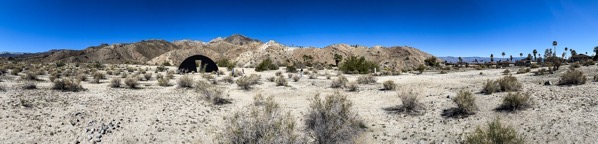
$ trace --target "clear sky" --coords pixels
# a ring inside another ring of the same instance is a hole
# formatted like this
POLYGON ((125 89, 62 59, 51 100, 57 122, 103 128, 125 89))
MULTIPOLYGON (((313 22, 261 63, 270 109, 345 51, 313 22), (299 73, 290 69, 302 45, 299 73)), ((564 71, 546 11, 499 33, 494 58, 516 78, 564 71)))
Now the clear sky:
POLYGON ((368 46, 412 46, 437 56, 482 56, 487 57, 492 53, 498 58, 503 51, 517 57, 521 51, 526 54, 537 48, 541 54, 547 48, 552 48, 552 41, 556 39, 559 43, 558 50, 559 56, 565 47, 573 48, 579 53, 591 52, 594 46, 598 46, 598 0, 402 0, 332 0, 328 1, 304 0, 275 0, 267 1, 229 0, 0 0, 0 51, 23 52, 38 52, 53 49, 83 49, 89 46, 105 43, 126 43, 149 39, 164 39, 170 41, 184 39, 208 41, 216 37, 224 37, 234 34, 241 34, 264 41, 274 40, 286 45, 316 46, 321 47, 337 43, 356 44, 368 46))

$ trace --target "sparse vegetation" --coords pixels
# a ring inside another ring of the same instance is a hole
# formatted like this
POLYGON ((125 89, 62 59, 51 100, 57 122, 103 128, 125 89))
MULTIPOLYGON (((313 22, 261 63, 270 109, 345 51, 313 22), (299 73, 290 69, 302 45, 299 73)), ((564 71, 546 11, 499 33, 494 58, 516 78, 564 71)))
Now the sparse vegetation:
POLYGON ((216 62, 217 64, 217 66, 221 67, 225 67, 229 70, 235 69, 234 68, 236 65, 237 64, 232 62, 228 59, 224 58, 222 59, 221 59, 216 62))
POLYGON ((297 70, 294 65, 288 65, 286 68, 286 72, 289 73, 296 73, 297 71, 297 70))
POLYGON ((358 77, 358 80, 357 80, 359 84, 369 84, 376 83, 376 78, 371 74, 366 74, 368 75, 363 75, 358 77))
POLYGON ((309 75, 309 79, 317 79, 317 75, 318 77, 317 73, 313 73, 309 75))
POLYGON ((488 123, 487 127, 483 129, 478 126, 474 132, 466 136, 466 137, 463 143, 468 144, 521 144, 525 143, 523 136, 517 133, 515 129, 510 126, 505 126, 500 122, 500 118, 497 117, 496 119, 488 123))
POLYGON ((183 76, 179 78, 177 83, 179 88, 192 88, 193 86, 193 80, 194 82, 193 78, 188 75, 183 75, 183 76))
POLYGON ((298 82, 300 79, 301 78, 297 75, 294 75, 292 78, 294 82, 298 82))
POLYGON ((128 77, 130 78, 126 78, 124 82, 125 85, 129 88, 134 89, 138 88, 139 83, 138 82, 138 78, 132 77, 128 77))
POLYGON ((21 75, 21 79, 24 80, 32 81, 36 81, 38 80, 37 75, 31 72, 25 72, 24 75, 21 75))
POLYGON ((251 89, 251 86, 259 83, 259 79, 262 77, 256 74, 252 74, 248 76, 244 76, 236 80, 236 84, 240 87, 245 90, 247 90, 251 89))
POLYGON ((277 76, 275 80, 276 86, 288 86, 288 83, 286 79, 282 76, 277 76))
POLYGON ((357 91, 358 91, 358 83, 354 81, 347 83, 346 88, 347 86, 347 90, 352 92, 357 91))
POLYGON ((527 93, 522 93, 518 92, 516 93, 507 93, 509 94, 505 97, 503 99, 502 104, 495 110, 504 111, 509 111, 522 110, 531 106, 531 98, 529 94, 527 93))
POLYGON ((22 88, 26 90, 37 89, 37 84, 35 82, 31 81, 28 81, 24 83, 22 87, 22 88))
POLYGON ((396 88, 396 84, 395 82, 391 80, 386 80, 388 81, 383 82, 383 90, 395 90, 396 88))
POLYGON ((463 117, 475 114, 475 113, 478 109, 477 105, 475 103, 475 98, 472 94, 472 93, 468 91, 463 90, 459 92, 458 92, 456 97, 454 99, 453 97, 453 102, 458 105, 457 106, 456 108, 448 109, 443 111, 442 115, 448 117, 463 117))
POLYGON ((404 113, 412 115, 423 114, 421 113, 425 110, 424 109, 419 101, 418 94, 416 93, 412 90, 408 91, 403 91, 398 93, 398 96, 401 100, 402 105, 397 106, 393 107, 385 108, 383 109, 385 110, 392 113, 404 113))
POLYGON ((336 78, 337 79, 332 80, 331 87, 332 88, 341 88, 345 87, 346 83, 348 82, 347 78, 341 75, 336 78))
POLYGON ((347 99, 347 97, 339 92, 335 92, 334 94, 327 96, 324 101, 320 98, 319 94, 310 100, 311 101, 308 113, 307 114, 305 124, 310 136, 314 139, 315 143, 352 143, 352 140, 363 132, 366 127, 361 119, 352 109, 352 102, 347 99))
POLYGON ((565 74, 561 75, 558 84, 561 85, 580 85, 585 84, 587 79, 583 72, 578 70, 573 69, 569 69, 565 74))
POLYGON ((76 92, 84 90, 84 88, 80 85, 80 81, 79 81, 75 79, 64 78, 62 79, 58 79, 53 81, 53 84, 52 89, 56 90, 65 91, 69 91, 76 92))
POLYGON ((113 88, 119 88, 121 84, 121 78, 115 77, 114 76, 110 82, 110 87, 113 88))
POLYGON ((511 72, 507 69, 506 69, 502 72, 504 76, 505 75, 509 75, 510 73, 511 72))
POLYGON ((420 65, 415 69, 420 73, 418 74, 423 74, 424 70, 425 72, 426 66, 422 65, 420 65))
POLYGON ((265 99, 259 94, 254 97, 254 103, 249 106, 248 110, 235 112, 231 117, 226 119, 224 131, 218 135, 218 139, 221 143, 250 144, 280 144, 285 144, 304 143, 301 135, 296 132, 297 126, 296 128, 295 120, 290 114, 282 112, 279 105, 274 101, 272 97, 269 97, 265 99))
POLYGON ((343 73, 358 74, 356 73, 362 74, 366 74, 374 71, 375 67, 377 69, 379 69, 379 66, 375 62, 367 61, 364 56, 359 58, 354 56, 352 56, 348 58, 339 66, 339 70, 343 72, 343 73))
POLYGON ((495 81, 489 80, 485 83, 483 89, 482 88, 482 93, 489 94, 491 94, 495 92, 513 92, 521 90, 523 86, 522 87, 522 83, 517 80, 516 78, 511 75, 508 75, 495 81))
POLYGON ((148 73, 144 74, 144 77, 146 81, 149 81, 151 79, 152 75, 152 73, 148 73))
POLYGON ((225 76, 225 78, 224 76, 222 80, 227 83, 234 83, 234 81, 232 77, 230 76, 225 76))
POLYGON ((531 72, 531 69, 529 68, 520 68, 517 72, 516 74, 522 74, 526 73, 531 72))

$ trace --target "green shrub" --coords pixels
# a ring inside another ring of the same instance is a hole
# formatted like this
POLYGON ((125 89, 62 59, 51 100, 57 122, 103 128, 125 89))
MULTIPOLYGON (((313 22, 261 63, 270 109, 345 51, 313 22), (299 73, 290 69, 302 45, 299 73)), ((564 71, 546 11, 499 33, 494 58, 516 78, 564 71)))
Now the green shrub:
POLYGON ((289 114, 282 111, 278 103, 275 102, 271 96, 265 99, 259 94, 254 97, 254 103, 241 111, 236 112, 230 117, 226 119, 223 132, 217 135, 217 139, 222 143, 239 144, 284 144, 305 143, 303 137, 302 139, 301 134, 297 133, 297 126, 295 123, 295 119, 289 114))
POLYGON ((270 58, 268 58, 264 60, 255 67, 255 71, 259 72, 263 71, 272 70, 277 70, 280 68, 275 64, 274 64, 270 58))
POLYGON ((348 58, 339 66, 339 70, 343 72, 344 73, 355 73, 366 74, 372 72, 373 72, 374 69, 379 69, 379 65, 374 62, 370 61, 368 61, 363 57, 358 58, 354 56, 352 56, 348 58))
POLYGON ((286 72, 289 73, 296 73, 297 71, 297 70, 294 65, 290 65, 286 67, 286 72))
POLYGON ((420 73, 418 74, 423 74, 424 70, 425 71, 426 68, 427 67, 422 64, 421 64, 415 69, 420 73))
POLYGON ((388 81, 383 82, 383 90, 395 90, 396 88, 396 84, 395 82, 391 80, 386 80, 388 81))
POLYGON ((507 93, 509 94, 505 97, 503 99, 502 104, 495 110, 504 111, 509 111, 522 110, 531 106, 531 99, 530 94, 517 92, 518 93, 507 93))
POLYGON ((182 75, 184 76, 180 77, 177 83, 178 83, 178 87, 181 88, 192 88, 193 86, 193 80, 194 82, 193 78, 188 75, 182 75))
POLYGON ((578 70, 573 69, 569 69, 565 74, 561 75, 558 84, 561 85, 580 85, 585 84, 587 79, 583 72, 578 70))
POLYGON ((376 78, 371 74, 367 74, 369 75, 363 75, 358 77, 358 80, 357 80, 359 84, 369 84, 376 83, 376 78))
POLYGON ((225 67, 229 70, 235 69, 234 68, 236 65, 236 63, 229 61, 229 59, 224 58, 222 59, 221 59, 216 62, 219 67, 225 67))
POLYGON ((305 124, 310 136, 314 138, 315 143, 353 143, 352 140, 359 135, 364 132, 365 125, 361 119, 352 109, 352 102, 347 99, 347 97, 339 92, 335 92, 335 93, 326 97, 323 101, 318 94, 310 100, 310 105, 306 117, 305 124))
POLYGON ((524 141, 524 137, 517 133, 513 127, 509 126, 505 126, 500 122, 500 118, 497 118, 491 122, 488 122, 488 127, 483 129, 478 126, 474 132, 466 136, 465 141, 462 143, 469 144, 521 144, 525 143, 524 141))

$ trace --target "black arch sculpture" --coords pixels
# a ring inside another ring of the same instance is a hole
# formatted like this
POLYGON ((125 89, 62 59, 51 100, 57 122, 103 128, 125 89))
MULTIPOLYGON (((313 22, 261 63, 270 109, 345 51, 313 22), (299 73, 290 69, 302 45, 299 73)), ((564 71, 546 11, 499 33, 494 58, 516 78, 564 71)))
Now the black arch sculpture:
POLYGON ((201 61, 201 67, 205 67, 205 72, 209 72, 218 71, 218 67, 214 61, 207 57, 202 55, 196 55, 186 58, 179 66, 179 71, 182 72, 198 72, 197 67, 196 61, 199 60, 201 61))

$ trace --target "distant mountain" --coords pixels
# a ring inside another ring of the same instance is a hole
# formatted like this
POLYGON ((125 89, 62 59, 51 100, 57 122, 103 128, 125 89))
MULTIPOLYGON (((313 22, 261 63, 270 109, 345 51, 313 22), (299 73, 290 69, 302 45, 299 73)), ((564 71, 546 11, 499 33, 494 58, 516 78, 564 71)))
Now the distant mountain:
MULTIPOLYGON (((476 60, 481 63, 485 62, 489 62, 491 61, 490 57, 462 57, 463 61, 466 62, 475 62, 475 60, 476 60)), ((446 57, 438 57, 438 58, 451 63, 455 63, 459 61, 458 57, 455 57, 450 56, 446 57)), ((507 61, 511 59, 505 56, 504 60, 502 57, 494 57, 494 61, 507 61)), ((520 58, 522 57, 513 57, 513 61, 516 61, 524 58, 526 57, 520 58)))
POLYGON ((204 55, 216 61, 225 58, 237 63, 240 66, 250 67, 255 65, 265 59, 269 58, 275 63, 281 65, 291 64, 297 62, 305 62, 304 56, 311 56, 311 63, 331 64, 335 64, 334 55, 338 54, 345 58, 352 56, 362 56, 371 61, 377 62, 383 67, 399 70, 406 68, 413 68, 420 64, 423 64, 425 59, 433 56, 415 48, 403 46, 385 47, 380 46, 370 47, 342 44, 335 44, 327 46, 323 48, 305 48, 289 47, 272 40, 264 43, 261 41, 237 34, 224 38, 219 37, 207 42, 192 40, 181 40, 170 42, 163 40, 144 40, 139 42, 123 44, 104 44, 89 47, 83 50, 61 50, 53 51, 32 55, 17 57, 17 60, 36 62, 54 62, 58 61, 71 62, 131 63, 160 64, 167 62, 176 66, 186 58, 193 55, 204 55))

